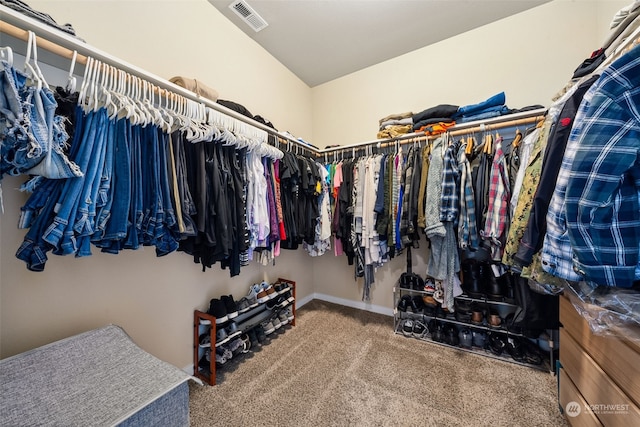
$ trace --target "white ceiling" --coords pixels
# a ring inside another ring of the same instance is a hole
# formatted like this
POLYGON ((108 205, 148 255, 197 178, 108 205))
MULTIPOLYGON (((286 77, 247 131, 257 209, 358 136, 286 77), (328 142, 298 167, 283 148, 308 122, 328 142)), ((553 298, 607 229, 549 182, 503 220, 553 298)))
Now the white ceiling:
POLYGON ((233 0, 209 0, 209 2, 239 28, 258 43, 307 84, 312 87, 481 26, 540 5, 551 0, 281 0, 245 0, 270 25, 257 33, 228 7, 233 0))

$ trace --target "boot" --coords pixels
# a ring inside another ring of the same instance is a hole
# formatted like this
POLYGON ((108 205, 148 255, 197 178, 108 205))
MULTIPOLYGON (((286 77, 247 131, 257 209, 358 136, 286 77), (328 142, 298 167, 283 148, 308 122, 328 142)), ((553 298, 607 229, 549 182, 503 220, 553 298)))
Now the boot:
POLYGON ((484 282, 482 279, 481 264, 474 261, 466 261, 462 263, 463 279, 463 284, 462 284, 464 292, 473 298, 482 298, 484 294, 484 282))
POLYGON ((497 301, 501 301, 504 295, 503 287, 505 289, 506 279, 506 274, 496 278, 491 269, 490 265, 487 265, 487 273, 488 285, 486 291, 487 297, 492 300, 497 301))

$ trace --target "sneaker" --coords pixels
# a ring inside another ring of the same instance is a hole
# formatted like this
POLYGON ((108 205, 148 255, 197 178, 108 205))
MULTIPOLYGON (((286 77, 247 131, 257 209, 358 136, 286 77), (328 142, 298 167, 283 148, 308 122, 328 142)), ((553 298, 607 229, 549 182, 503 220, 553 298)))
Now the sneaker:
POLYGON ((410 307, 411 301, 411 296, 409 295, 403 295, 400 299, 397 306, 397 309, 402 312, 406 312, 408 307, 410 307))
POLYGON ((216 349, 216 353, 218 356, 218 354, 224 357, 224 359, 229 360, 233 357, 233 352, 227 347, 229 346, 223 346, 221 347, 216 349))
POLYGON ((274 316, 271 320, 272 323, 275 328, 275 329, 279 329, 282 325, 282 324, 279 319, 278 316, 274 316))
POLYGON ((285 325, 289 323, 289 320, 287 315, 284 311, 280 311, 280 312, 278 315, 279 320, 282 325, 285 325))
POLYGON ((204 354, 200 359, 198 363, 198 367, 203 370, 210 372, 210 356, 211 352, 210 349, 207 349, 204 354))
POLYGON ((238 316, 238 309, 232 295, 223 295, 220 300, 224 303, 228 318, 230 319, 234 318, 238 316))
POLYGON ((424 307, 424 303, 422 297, 419 295, 415 295, 410 299, 409 303, 411 303, 409 305, 413 313, 418 313, 422 311, 424 307))
POLYGON ((256 330, 258 329, 257 327, 251 329, 247 331, 246 335, 247 335, 250 341, 251 347, 257 347, 259 344, 258 336, 256 330))
POLYGON ((283 293, 285 289, 285 285, 281 283, 276 283, 272 285, 275 291, 279 294, 283 293))
POLYGON ((425 324, 419 321, 415 321, 413 325, 412 334, 414 337, 419 338, 423 338, 426 333, 428 332, 427 328, 425 324))
POLYGON ((289 303, 293 303, 295 300, 295 298, 293 296, 291 291, 289 290, 284 293, 284 294, 287 299, 288 299, 289 303))
POLYGON ((267 309, 272 310, 277 307, 279 306, 279 305, 282 301, 282 296, 278 296, 276 293, 276 298, 271 299, 266 302, 266 305, 267 309))
POLYGON ((242 339, 238 338, 236 338, 227 344, 227 348, 233 353, 238 353, 238 350, 242 349, 242 348, 244 344, 242 339))
POLYGON ((250 351, 252 344, 252 342, 248 334, 243 334, 240 336, 240 340, 241 338, 243 344, 242 347, 242 353, 246 354, 250 351))
POLYGON ((201 318, 199 318, 199 324, 205 326, 211 325, 211 321, 207 319, 201 318))
POLYGON ((272 285, 265 281, 266 282, 262 282, 262 286, 264 291, 266 292, 270 299, 271 299, 275 298, 278 294, 272 285))
POLYGON ((269 335, 275 331, 276 329, 272 322, 270 321, 265 321, 267 322, 263 322, 262 325, 261 325, 264 330, 265 335, 269 335))
POLYGON ((223 328, 219 328, 216 333, 216 347, 217 347, 229 341, 230 338, 227 334, 226 330, 223 328))
POLYGON ((216 318, 216 324, 222 323, 228 320, 228 317, 225 305, 220 299, 215 298, 210 300, 210 305, 208 313, 216 318))
POLYGON ((403 335, 408 336, 412 336, 413 332, 413 328, 414 322, 410 319, 406 319, 402 325, 402 329, 403 335))
POLYGON ((286 314, 288 319, 290 322, 294 320, 294 315, 290 307, 285 310, 285 314, 286 314))
POLYGON ((246 298, 250 308, 254 308, 254 307, 258 306, 257 295, 259 291, 259 290, 255 289, 255 285, 251 286, 249 292, 245 298, 246 298))
POLYGON ((257 284, 253 286, 253 290, 254 290, 256 294, 256 298, 258 303, 263 303, 269 300, 270 298, 266 291, 263 289, 261 285, 257 284))
POLYGON ((241 334, 242 332, 238 327, 236 323, 232 321, 229 325, 225 328, 229 339, 233 338, 241 334))
POLYGON ((431 280, 430 278, 426 280, 425 283, 423 290, 424 292, 428 292, 432 293, 436 290, 435 285, 432 278, 431 280))
POLYGON ((267 339, 264 327, 261 323, 260 325, 258 325, 254 328, 256 336, 258 343, 262 344, 267 339))
POLYGON ((250 309, 250 305, 247 298, 246 297, 242 297, 236 304, 237 308, 239 314, 243 313, 249 310, 250 309))
POLYGON ((199 336, 199 346, 203 348, 210 348, 211 346, 210 335, 212 335, 208 332, 206 332, 199 336))
POLYGON ((225 356, 217 353, 216 354, 216 363, 220 365, 224 365, 227 361, 228 359, 224 357, 225 356))

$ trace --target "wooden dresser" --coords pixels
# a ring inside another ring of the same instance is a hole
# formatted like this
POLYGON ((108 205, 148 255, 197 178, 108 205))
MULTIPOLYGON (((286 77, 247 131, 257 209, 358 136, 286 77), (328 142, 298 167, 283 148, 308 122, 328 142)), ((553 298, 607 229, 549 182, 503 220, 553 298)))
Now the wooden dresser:
MULTIPOLYGON (((559 388, 559 403, 569 424, 573 426, 640 426, 640 342, 593 334, 586 320, 578 312, 572 302, 580 302, 569 290, 560 299, 560 365, 558 374, 559 388)), ((591 305, 590 309, 598 309, 591 305)), ((636 334, 640 336, 640 329, 636 334)))

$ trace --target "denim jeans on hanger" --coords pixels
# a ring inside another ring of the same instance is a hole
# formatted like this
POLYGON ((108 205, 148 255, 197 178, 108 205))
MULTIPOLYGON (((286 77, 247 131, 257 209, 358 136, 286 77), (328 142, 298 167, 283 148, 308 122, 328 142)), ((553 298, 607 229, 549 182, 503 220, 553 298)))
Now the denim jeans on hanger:
POLYGON ((128 219, 131 201, 131 169, 129 147, 131 131, 131 125, 128 119, 124 118, 113 123, 113 165, 110 189, 107 204, 103 207, 97 220, 97 229, 98 233, 93 236, 92 241, 96 246, 101 247, 103 252, 117 254, 123 246, 123 240, 127 237, 128 219))
POLYGON ((142 128, 139 125, 131 126, 129 150, 130 156, 131 199, 130 200, 130 207, 128 217, 127 238, 124 244, 124 248, 131 249, 138 249, 140 244, 139 230, 141 230, 143 215, 142 209, 143 205, 142 192, 142 176, 141 153, 141 132, 142 128))
POLYGON ((110 214, 113 201, 113 189, 112 185, 114 178, 114 158, 116 134, 116 120, 109 120, 107 127, 107 135, 105 149, 105 155, 97 197, 95 201, 95 218, 94 231, 91 236, 91 241, 94 242, 101 240, 104 236, 106 226, 110 218, 110 214))
POLYGON ((21 245, 16 252, 16 257, 27 264, 27 269, 31 271, 43 271, 48 258, 46 253, 51 250, 51 246, 43 240, 43 234, 55 215, 54 211, 63 189, 62 181, 56 180, 52 180, 39 187, 50 189, 50 196, 46 198, 46 202, 28 231, 21 245))
POLYGON ((25 119, 23 108, 23 103, 20 97, 20 94, 26 83, 26 75, 16 70, 5 61, 2 61, 2 69, 0 73, 0 131, 3 141, 0 145, 0 179, 7 173, 14 175, 18 175, 21 173, 14 162, 17 147, 27 147, 32 136, 29 134, 28 123, 25 119))
POLYGON ((84 117, 86 121, 80 141, 77 155, 74 159, 85 175, 82 177, 66 179, 62 191, 59 208, 53 222, 43 235, 43 239, 56 248, 55 253, 65 255, 75 253, 77 249, 74 232, 76 213, 80 204, 80 198, 83 193, 85 182, 96 174, 90 168, 97 168, 94 146, 103 136, 108 118, 105 108, 95 112, 91 111, 84 117))
POLYGON ((31 129, 41 148, 44 152, 40 159, 35 166, 24 172, 28 174, 43 176, 48 178, 59 179, 81 176, 82 173, 76 164, 69 160, 64 152, 63 148, 69 137, 65 130, 63 122, 64 118, 55 114, 58 105, 53 92, 47 87, 43 87, 40 91, 36 91, 34 98, 35 115, 36 119, 31 121, 31 129))

